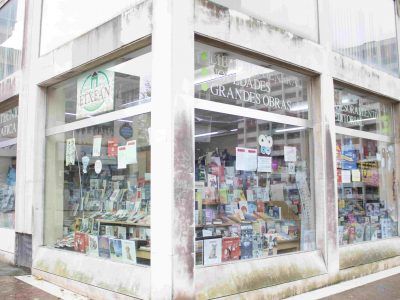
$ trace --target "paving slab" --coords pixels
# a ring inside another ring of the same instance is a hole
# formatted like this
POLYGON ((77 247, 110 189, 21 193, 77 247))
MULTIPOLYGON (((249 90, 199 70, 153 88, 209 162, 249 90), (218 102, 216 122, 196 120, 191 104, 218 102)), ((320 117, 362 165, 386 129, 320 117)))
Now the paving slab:
POLYGON ((394 275, 362 286, 340 293, 327 297, 321 299, 328 300, 341 300, 345 299, 360 300, 376 299, 389 300, 396 300, 400 299, 400 275, 394 275))

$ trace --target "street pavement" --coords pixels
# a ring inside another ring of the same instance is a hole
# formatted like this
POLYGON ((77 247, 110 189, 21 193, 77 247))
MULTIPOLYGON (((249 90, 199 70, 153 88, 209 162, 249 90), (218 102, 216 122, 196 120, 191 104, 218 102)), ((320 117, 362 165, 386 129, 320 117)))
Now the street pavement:
POLYGON ((328 300, 342 300, 346 299, 359 300, 373 300, 377 299, 384 300, 396 300, 400 299, 400 274, 391 276, 356 288, 321 299, 328 300))
POLYGON ((59 299, 51 295, 22 281, 14 277, 15 276, 29 275, 29 271, 19 268, 0 263, 0 300, 23 300, 27 299, 38 300, 48 300, 59 299))

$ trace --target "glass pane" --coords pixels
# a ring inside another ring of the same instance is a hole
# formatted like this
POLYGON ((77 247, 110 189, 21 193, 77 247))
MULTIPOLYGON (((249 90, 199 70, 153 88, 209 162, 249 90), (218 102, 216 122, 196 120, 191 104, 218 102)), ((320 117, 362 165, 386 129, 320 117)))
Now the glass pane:
POLYGON ((47 127, 51 127, 68 123, 81 119, 108 112, 114 111, 149 102, 151 97, 151 56, 150 47, 145 48, 117 59, 107 64, 98 67, 48 88, 47 123, 47 127))
POLYGON ((341 135, 337 135, 336 139, 337 163, 338 200, 339 216, 339 244, 343 245, 392 237, 398 235, 397 224, 397 207, 394 192, 394 166, 395 162, 394 153, 394 145, 377 141, 341 135))
POLYGON ((85 253, 91 255, 128 263, 150 264, 150 143, 149 139, 150 117, 149 113, 51 136, 47 138, 46 153, 45 219, 45 244, 59 248, 85 253))
POLYGON ((16 158, 17 146, 15 145, 3 148, 0 148, 0 228, 14 228, 15 216, 15 195, 16 173, 16 165, 17 161, 16 158))
POLYGON ((315 221, 312 182, 312 150, 310 146, 311 131, 305 128, 201 110, 195 110, 195 147, 196 177, 195 210, 196 236, 196 264, 210 265, 228 261, 262 257, 290 252, 315 250, 315 221))
POLYGON ((110 20, 129 8, 143 1, 144 0, 120 0, 113 2, 106 0, 88 0, 84 1, 74 0, 43 0, 41 31, 41 47, 40 51, 43 55, 65 43, 74 39, 110 20))
POLYGON ((331 27, 333 49, 342 54, 392 74, 398 76, 398 48, 396 36, 395 11, 393 0, 383 0, 379 1, 373 0, 354 0, 350 1, 344 0, 330 0, 331 16, 331 27))
POLYGON ((24 15, 24 1, 10 0, 4 6, 0 8, 0 81, 20 69, 21 54, 23 39, 24 15))
POLYGON ((230 52, 203 44, 196 43, 195 54, 195 97, 208 100, 285 115, 307 119, 308 117, 309 100, 308 89, 310 82, 309 77, 287 70, 281 69, 265 63, 258 62, 230 52))
POLYGON ((337 87, 335 90, 335 119, 336 125, 353 129, 384 135, 393 136, 393 106, 391 102, 382 100, 372 96, 359 93, 346 89, 337 87))
POLYGON ((316 41, 318 41, 318 29, 317 8, 317 4, 315 0, 282 0, 278 1, 270 0, 212 0, 212 2, 216 3, 243 13, 250 16, 254 17, 267 23, 287 30, 300 36, 316 41))

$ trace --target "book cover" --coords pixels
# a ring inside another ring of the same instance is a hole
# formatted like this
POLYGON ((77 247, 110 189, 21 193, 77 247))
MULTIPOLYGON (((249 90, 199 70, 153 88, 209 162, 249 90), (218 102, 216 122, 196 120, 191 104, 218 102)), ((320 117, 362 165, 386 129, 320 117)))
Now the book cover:
POLYGON ((236 237, 226 237, 222 238, 222 262, 237 260, 239 260, 241 252, 240 249, 240 239, 237 235, 236 237))
POLYGON ((256 202, 252 201, 248 201, 247 205, 248 207, 248 213, 251 214, 252 214, 257 211, 257 206, 256 202))
POLYGON ((221 204, 227 204, 228 202, 228 190, 224 188, 221 188, 219 191, 219 200, 221 204))
POLYGON ((120 239, 109 239, 110 247, 110 255, 111 259, 116 260, 121 260, 122 258, 122 244, 120 239))
POLYGON ((110 253, 109 238, 105 236, 99 236, 98 238, 98 242, 99 256, 105 258, 110 258, 110 253))
POLYGON ((244 214, 248 213, 248 202, 246 201, 239 201, 239 208, 243 213, 244 214))
POLYGON ((263 201, 258 200, 256 203, 257 203, 257 212, 259 212, 264 213, 265 211, 265 205, 263 201))
POLYGON ((136 264, 137 261, 136 256, 136 243, 135 241, 127 240, 123 240, 121 241, 122 253, 122 260, 123 262, 132 264, 136 264))
POLYGON ((253 231, 252 224, 241 224, 240 228, 241 232, 241 259, 247 259, 252 258, 253 253, 252 238, 253 231))
POLYGON ((264 243, 263 239, 263 235, 259 234, 254 234, 253 237, 252 246, 253 244, 253 258, 259 258, 263 256, 263 247, 264 243))
POLYGON ((196 240, 195 243, 195 249, 196 261, 196 265, 203 265, 203 240, 196 240))
POLYGON ((86 253, 89 244, 88 240, 88 236, 86 233, 80 232, 75 232, 74 239, 74 250, 79 252, 86 253))
POLYGON ((365 225, 363 224, 356 224, 355 229, 355 240, 356 242, 360 242, 364 241, 364 235, 365 225))
POLYGON ((94 256, 97 257, 99 255, 98 250, 98 237, 95 235, 88 235, 89 244, 88 249, 88 253, 90 256, 94 256))
POLYGON ((254 191, 251 189, 247 189, 246 191, 247 201, 254 201, 254 191))
POLYGON ((265 234, 264 245, 265 252, 264 253, 266 256, 270 256, 278 254, 277 253, 277 248, 278 244, 277 235, 274 231, 275 230, 271 230, 271 231, 265 234))
POLYGON ((222 247, 222 239, 220 238, 214 238, 212 239, 205 239, 204 242, 204 264, 205 266, 210 265, 217 264, 221 263, 222 247))
POLYGON ((127 228, 123 226, 118 226, 117 229, 117 235, 118 239, 126 239, 127 237, 127 228))
POLYGON ((212 174, 207 174, 207 187, 213 188, 217 189, 218 187, 218 185, 217 176, 212 174))

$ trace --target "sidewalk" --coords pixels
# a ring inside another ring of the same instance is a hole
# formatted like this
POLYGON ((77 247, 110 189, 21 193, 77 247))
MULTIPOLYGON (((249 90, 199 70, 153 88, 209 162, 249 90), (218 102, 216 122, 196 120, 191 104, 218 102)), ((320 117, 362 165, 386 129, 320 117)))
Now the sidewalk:
POLYGON ((349 290, 338 294, 323 298, 325 300, 333 300, 352 299, 357 300, 378 299, 391 300, 400 299, 400 288, 399 290, 400 282, 400 275, 395 275, 365 285, 360 287, 349 290))
POLYGON ((17 299, 23 300, 24 299, 47 300, 60 299, 32 286, 14 277, 16 276, 21 276, 30 274, 26 270, 7 265, 7 264, 0 263, 0 300, 17 299))
POLYGON ((320 299, 327 300, 345 300, 343 299, 362 300, 378 299, 387 300, 396 300, 400 299, 400 267, 396 267, 387 270, 371 274, 366 276, 343 282, 330 286, 312 291, 285 299, 288 300, 316 300, 320 299))

